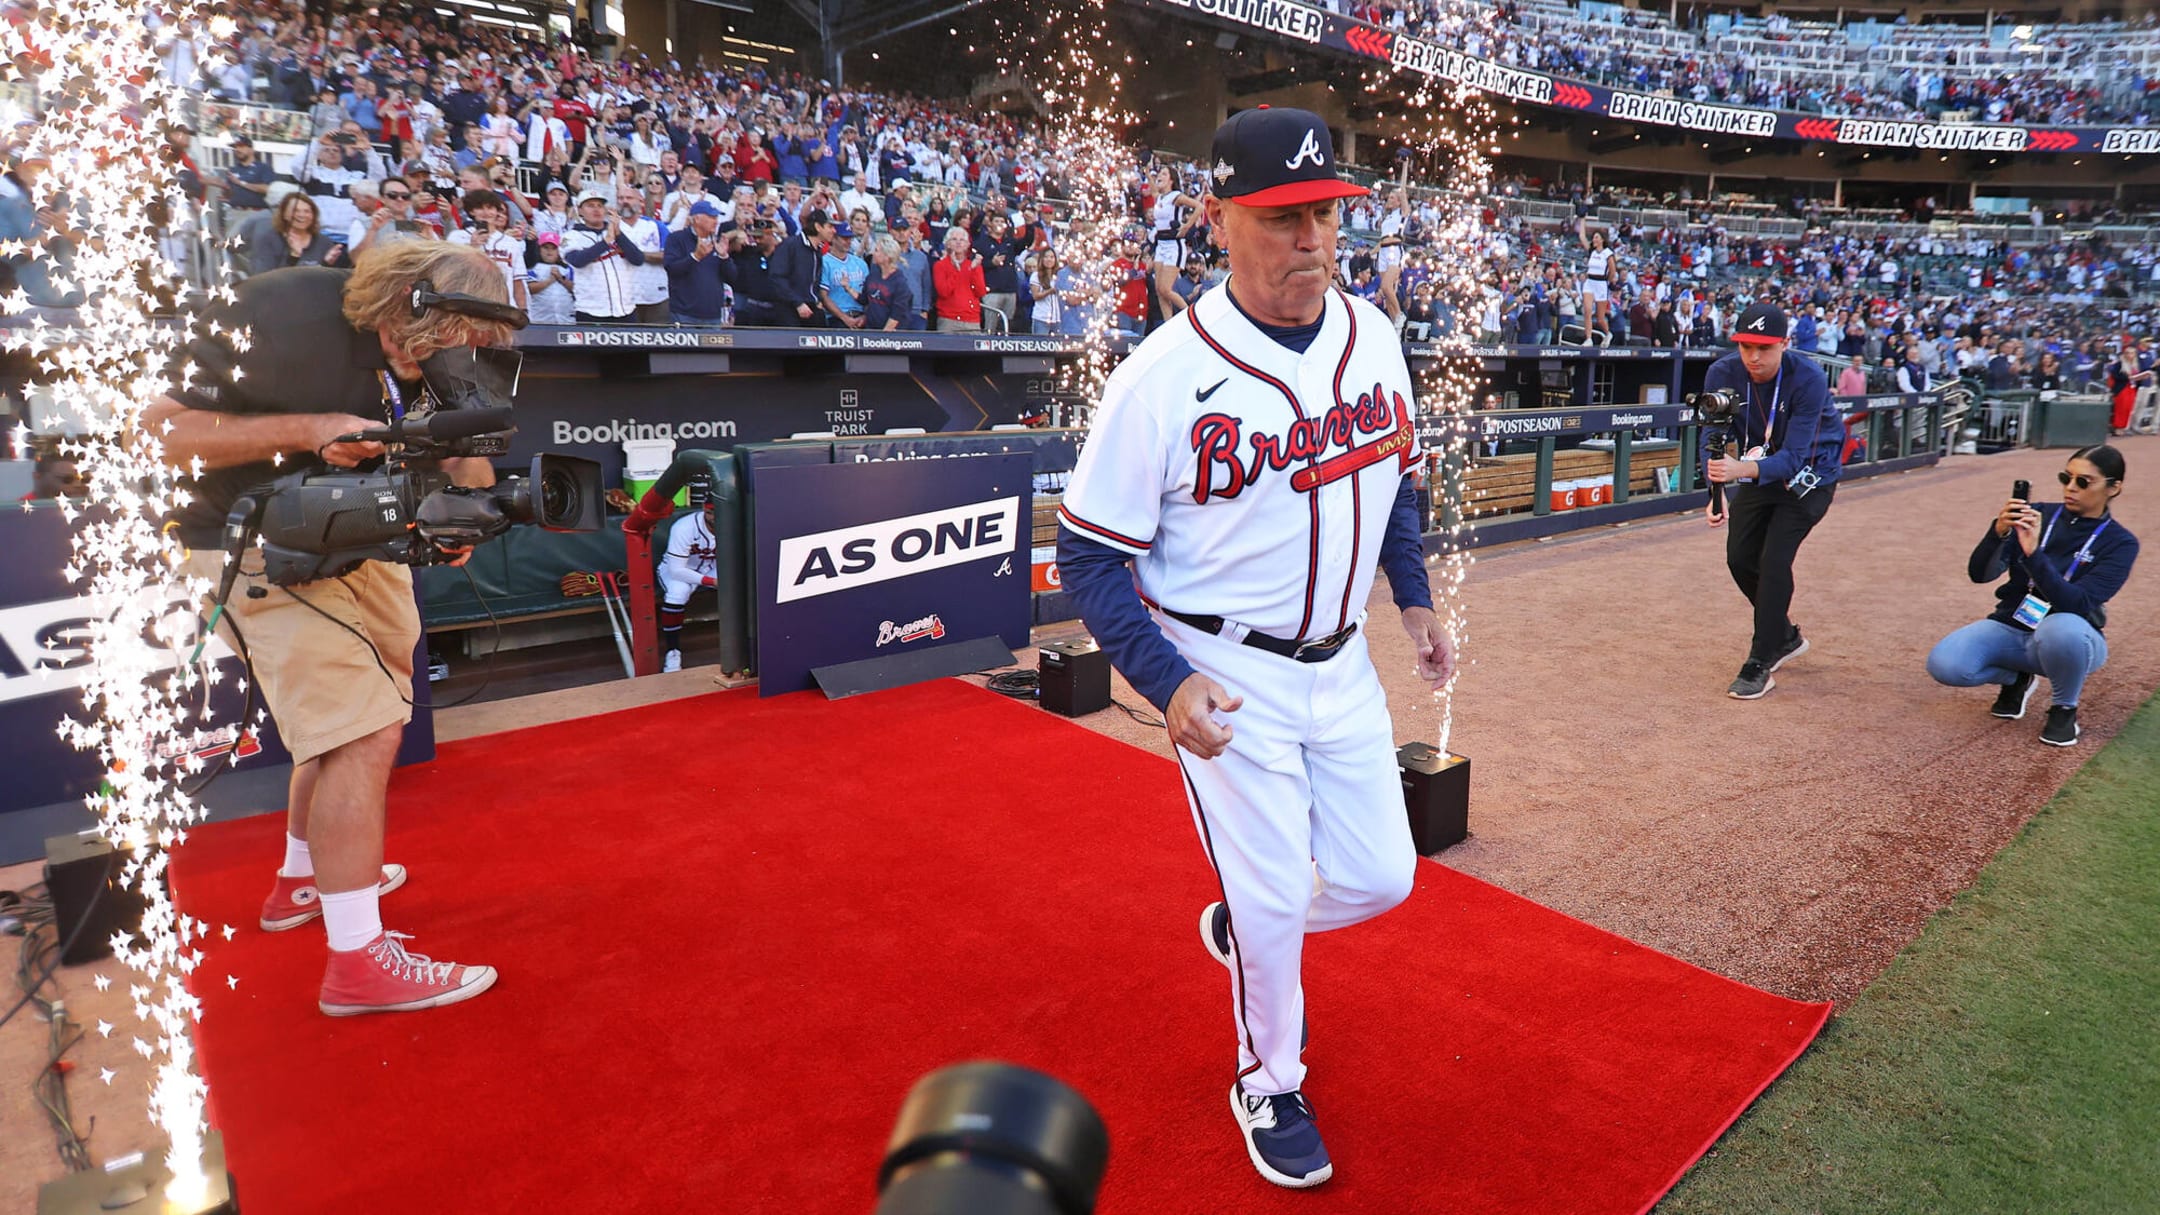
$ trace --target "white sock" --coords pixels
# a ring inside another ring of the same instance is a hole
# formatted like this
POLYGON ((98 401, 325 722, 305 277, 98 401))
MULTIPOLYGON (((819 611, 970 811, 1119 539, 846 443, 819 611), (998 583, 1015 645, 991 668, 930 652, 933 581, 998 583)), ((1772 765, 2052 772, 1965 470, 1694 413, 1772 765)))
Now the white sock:
POLYGON ((284 862, 279 872, 280 876, 290 878, 312 877, 314 873, 309 845, 305 840, 298 839, 287 833, 286 838, 286 848, 284 862))
POLYGON ((341 952, 358 950, 373 942, 383 931, 379 913, 379 888, 372 885, 359 890, 323 894, 320 899, 330 950, 341 952))

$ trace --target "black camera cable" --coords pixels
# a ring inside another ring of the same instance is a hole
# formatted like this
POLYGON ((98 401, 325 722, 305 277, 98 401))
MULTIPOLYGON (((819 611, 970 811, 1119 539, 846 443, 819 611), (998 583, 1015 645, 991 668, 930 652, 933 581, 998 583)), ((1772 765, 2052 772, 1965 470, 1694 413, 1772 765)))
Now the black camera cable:
MULTIPOLYGON (((468 569, 458 566, 492 626, 494 644, 480 685, 460 699, 430 706, 437 710, 457 707, 472 702, 490 686, 502 645, 501 622, 487 603, 468 569)), ((301 604, 356 638, 365 645, 378 668, 396 691, 396 681, 372 640, 348 623, 331 614, 291 587, 280 587, 283 591, 301 604)), ((409 707, 419 707, 412 699, 399 692, 399 699, 409 707)))
MULTIPOLYGON (((236 652, 242 662, 246 680, 241 711, 233 743, 216 764, 200 776, 199 782, 189 788, 183 782, 183 793, 190 799, 197 798, 216 780, 230 770, 238 758, 241 739, 245 736, 256 707, 256 690, 257 678, 252 666, 251 654, 235 618, 220 603, 215 607, 205 628, 206 638, 221 621, 232 634, 236 652)), ((204 694, 206 708, 209 693, 207 684, 204 694)), ((197 654, 198 659, 202 648, 198 645, 197 654)))
MULTIPOLYGON (((96 917, 97 910, 112 880, 98 884, 84 908, 82 916, 51 955, 42 972, 33 979, 28 978, 28 970, 35 965, 34 959, 26 959, 18 969, 18 981, 24 993, 0 1020, 0 1028, 4 1026, 26 1006, 35 1000, 43 1007, 47 1004, 38 995, 61 964, 61 958, 71 951, 84 930, 96 917)), ((30 936, 25 936, 25 951, 30 950, 30 936)), ((58 926, 56 922, 53 926, 56 933, 58 926)))
MULTIPOLYGON (((1040 700, 1040 676, 1037 670, 1024 668, 1010 671, 977 671, 972 674, 986 676, 985 689, 1010 698, 1024 700, 1040 700)), ((1165 718, 1145 713, 1113 695, 1112 704, 1134 721, 1145 726, 1159 728, 1168 726, 1165 718)))
POLYGON ((85 1035, 57 993, 49 1000, 42 993, 65 946, 58 941, 54 904, 49 894, 34 886, 18 896, 13 892, 3 892, 22 928, 23 938, 15 974, 28 1002, 36 1003, 50 1025, 47 1055, 30 1086, 34 1098, 52 1126, 57 1154, 71 1173, 94 1167, 85 1136, 77 1131, 66 1084, 65 1056, 85 1035))

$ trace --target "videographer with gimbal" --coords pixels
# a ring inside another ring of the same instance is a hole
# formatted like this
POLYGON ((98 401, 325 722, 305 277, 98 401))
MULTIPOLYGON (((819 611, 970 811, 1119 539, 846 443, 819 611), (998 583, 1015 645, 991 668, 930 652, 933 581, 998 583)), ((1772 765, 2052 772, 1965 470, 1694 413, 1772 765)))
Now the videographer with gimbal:
POLYGON ((1705 520, 1714 529, 1731 520, 1726 557, 1733 580, 1754 607, 1751 651, 1727 694, 1738 699, 1758 699, 1774 687, 1773 672, 1809 648, 1788 615, 1794 591, 1793 566, 1799 546, 1828 511, 1842 467, 1843 425, 1823 371, 1810 359, 1787 351, 1788 319, 1775 304, 1758 301, 1741 315, 1733 336, 1737 350, 1712 364, 1695 404, 1703 419, 1703 463, 1711 486, 1705 520))
MULTIPOLYGON (((439 242, 399 242, 362 254, 354 271, 296 267, 253 277, 211 315, 186 350, 194 371, 144 416, 150 430, 164 429, 165 457, 178 468, 201 462, 187 501, 167 523, 192 552, 183 572, 227 587, 220 628, 246 659, 293 760, 286 857, 260 922, 273 932, 323 916, 331 949, 319 1005, 329 1015, 418 1009, 461 1001, 486 991, 496 977, 493 968, 437 962, 404 949, 404 935, 383 931, 378 898, 404 882, 404 868, 383 863, 387 786, 411 707, 413 658, 421 627, 407 564, 362 560, 347 572, 287 585, 264 568, 264 556, 227 534, 228 515, 268 483, 300 473, 351 469, 385 456, 386 444, 352 437, 436 405, 442 382, 434 369, 477 348, 507 345, 523 314, 507 304, 502 270, 476 249, 439 242), (245 556, 236 581, 227 576, 227 545, 245 556), (219 333, 250 332, 244 352, 219 333)), ((440 460, 441 473, 460 486, 490 486, 496 477, 485 458, 440 460)), ((443 558, 460 563, 470 550, 442 544, 443 558)))

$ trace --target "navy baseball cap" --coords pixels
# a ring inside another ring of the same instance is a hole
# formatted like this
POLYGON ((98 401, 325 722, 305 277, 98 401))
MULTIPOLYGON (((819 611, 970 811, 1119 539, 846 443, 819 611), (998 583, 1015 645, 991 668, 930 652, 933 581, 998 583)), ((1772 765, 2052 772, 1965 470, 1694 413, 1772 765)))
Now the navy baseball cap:
POLYGON ((700 199, 689 208, 689 215, 703 215, 717 217, 721 214, 719 207, 709 199, 700 199))
POLYGON ((1213 138, 1212 192, 1218 197, 1257 207, 1300 205, 1319 201, 1367 195, 1367 189, 1337 177, 1332 137, 1321 116, 1307 110, 1263 105, 1234 115, 1219 127, 1213 138))
POLYGON ((1786 314, 1773 303, 1763 301, 1752 305, 1743 312, 1736 325, 1732 340, 1737 343, 1754 344, 1772 344, 1786 340, 1790 331, 1786 314))

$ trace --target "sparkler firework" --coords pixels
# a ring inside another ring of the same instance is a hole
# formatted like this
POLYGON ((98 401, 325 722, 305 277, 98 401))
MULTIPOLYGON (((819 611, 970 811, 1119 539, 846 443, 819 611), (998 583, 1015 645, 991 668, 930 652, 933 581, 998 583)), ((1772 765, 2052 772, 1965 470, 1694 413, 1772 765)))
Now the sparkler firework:
MULTIPOLYGON (((1490 186, 1499 119, 1488 95, 1464 83, 1383 70, 1365 75, 1367 93, 1397 98, 1397 117, 1421 159, 1445 166, 1438 197, 1443 220, 1433 235, 1436 303, 1443 304, 1456 322, 1434 337, 1438 355, 1425 363, 1418 395, 1432 441, 1426 447, 1439 455, 1428 483, 1434 501, 1441 504, 1440 551, 1429 556, 1436 610, 1455 647, 1455 674, 1434 693, 1439 722, 1436 746, 1448 755, 1454 715, 1454 691, 1468 665, 1465 653, 1470 633, 1463 591, 1473 560, 1468 504, 1462 501, 1461 471, 1467 466, 1473 436, 1470 417, 1480 385, 1479 362, 1470 354, 1478 318, 1486 311, 1489 236, 1482 219, 1482 202, 1490 186)), ((1496 17, 1491 6, 1451 0, 1442 7, 1442 29, 1433 35, 1446 44, 1472 48, 1491 45, 1496 17)))
POLYGON ((1112 247, 1130 221, 1127 187, 1135 181, 1135 157, 1119 136, 1134 121, 1121 102, 1124 78, 1116 64, 1129 69, 1133 57, 1113 48, 1105 0, 1064 0, 1047 14, 1031 5, 1013 14, 994 13, 989 17, 1000 49, 994 59, 1001 74, 1026 81, 1045 106, 1044 142, 1061 169, 1071 207, 1056 246, 1065 264, 1075 272, 1087 297, 1099 302, 1087 311, 1084 358, 1061 365, 1059 395, 1081 403, 1066 424, 1086 427, 1115 361, 1110 348, 1115 331, 1111 306, 1122 278, 1112 247))
POLYGON ((162 132, 181 120, 182 96, 159 72, 161 52, 191 19, 187 4, 152 6, 139 0, 72 0, 60 9, 10 4, 0 20, 1 77, 30 107, 11 116, 20 175, 36 201, 54 203, 41 217, 71 256, 25 241, 0 242, 0 256, 36 258, 49 266, 56 291, 81 293, 79 320, 58 331, 16 291, 0 300, 0 312, 15 318, 3 345, 33 354, 54 380, 51 391, 59 416, 40 419, 78 436, 63 446, 89 484, 89 510, 60 501, 75 536, 68 574, 91 606, 83 717, 63 722, 61 736, 100 759, 105 783, 87 802, 104 836, 130 856, 121 879, 148 904, 139 933, 114 935, 113 951, 141 976, 128 990, 146 1028, 134 1037, 137 1051, 152 1063, 148 1110, 168 1140, 169 1200, 191 1210, 210 1184, 202 1171, 205 1085, 196 1073, 191 1027, 202 1011, 189 986, 212 926, 178 912, 166 890, 168 852, 204 814, 181 781, 201 765, 176 743, 200 727, 202 691, 216 672, 187 658, 199 632, 193 606, 208 588, 179 580, 180 548, 160 533, 159 520, 186 497, 175 470, 164 465, 159 436, 143 431, 141 413, 160 396, 181 326, 151 317, 148 290, 176 287, 155 218, 170 216, 166 231, 186 231, 189 203, 175 188, 175 166, 160 154, 162 132))

